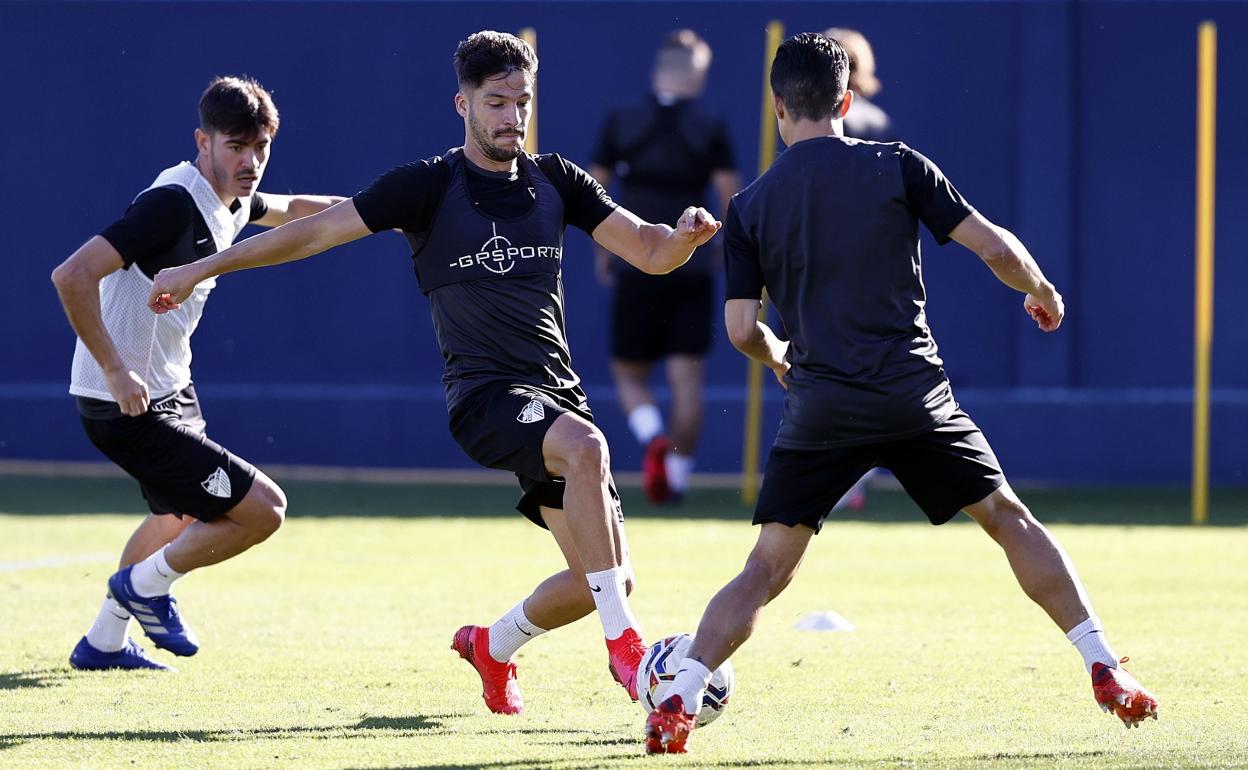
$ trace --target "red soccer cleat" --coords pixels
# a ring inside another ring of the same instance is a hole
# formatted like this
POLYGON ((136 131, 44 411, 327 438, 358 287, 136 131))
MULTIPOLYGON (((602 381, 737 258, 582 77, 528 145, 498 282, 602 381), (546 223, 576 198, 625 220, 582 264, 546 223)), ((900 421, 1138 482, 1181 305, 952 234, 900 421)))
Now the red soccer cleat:
POLYGON ((663 701, 648 717, 646 724, 646 750, 647 754, 670 753, 687 753, 686 740, 696 726, 696 716, 685 713, 681 696, 675 695, 663 701))
POLYGON ((524 707, 523 700, 516 679, 516 665, 510 661, 501 664, 489 655, 489 628, 467 625, 458 630, 454 636, 451 648, 474 667, 480 676, 483 687, 482 697, 491 712, 501 714, 522 714, 524 707))
POLYGON ((667 502, 671 494, 666 472, 666 457, 671 449, 670 441, 666 436, 660 435, 653 438, 646 447, 643 462, 643 491, 650 502, 657 505, 667 502))
POLYGON ((635 629, 627 628, 618 639, 606 641, 609 654, 609 670, 616 681, 624 687, 633 701, 638 701, 637 674, 641 660, 647 648, 635 629))
MULTIPOLYGON (((1112 668, 1101 663, 1094 663, 1091 672, 1093 690, 1095 699, 1104 711, 1108 712, 1112 710, 1123 722, 1127 728, 1137 727, 1147 717, 1158 718, 1158 704, 1156 698, 1144 688, 1131 674, 1121 667, 1112 668)), ((1130 659, 1124 656, 1119 663, 1125 663, 1130 659)))

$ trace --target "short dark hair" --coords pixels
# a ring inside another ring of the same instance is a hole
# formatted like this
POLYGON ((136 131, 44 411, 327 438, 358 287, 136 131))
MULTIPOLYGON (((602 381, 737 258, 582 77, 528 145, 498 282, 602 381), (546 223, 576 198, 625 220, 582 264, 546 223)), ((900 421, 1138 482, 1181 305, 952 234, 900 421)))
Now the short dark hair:
POLYGON ((212 80, 202 95, 199 104, 200 129, 208 133, 219 132, 229 136, 253 137, 265 129, 272 135, 276 135, 280 121, 278 111, 269 93, 260 83, 249 77, 218 76, 212 80))
POLYGON ((487 30, 474 33, 458 44, 453 61, 457 79, 461 87, 477 88, 487 79, 517 71, 523 71, 534 76, 538 68, 538 58, 528 43, 514 35, 487 30))
POLYGON ((849 61, 846 51, 839 43, 818 33, 806 32, 792 37, 780 45, 771 68, 770 83, 772 90, 782 101, 786 109, 794 119, 822 120, 839 111, 847 89, 849 70, 849 61))

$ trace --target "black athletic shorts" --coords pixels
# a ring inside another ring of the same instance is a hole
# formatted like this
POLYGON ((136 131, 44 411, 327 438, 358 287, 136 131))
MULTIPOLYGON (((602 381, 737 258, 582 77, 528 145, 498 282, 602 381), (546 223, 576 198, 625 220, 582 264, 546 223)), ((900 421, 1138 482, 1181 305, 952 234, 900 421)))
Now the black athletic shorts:
POLYGON ((117 408, 115 404, 79 397, 81 420, 89 439, 102 453, 136 479, 152 513, 159 514, 189 515, 204 522, 219 518, 243 500, 254 481, 256 470, 252 465, 205 436, 206 425, 193 386, 188 387, 149 405, 147 412, 136 417, 123 415, 99 419, 87 415, 117 408))
POLYGON ((714 281, 710 274, 677 272, 665 275, 649 275, 633 269, 620 271, 614 293, 611 335, 613 360, 653 362, 674 354, 705 356, 710 350, 712 338, 714 281))
MULTIPOLYGON (((481 386, 462 398, 450 414, 450 430, 455 440, 473 461, 485 467, 510 471, 516 474, 523 493, 515 508, 538 526, 547 528, 539 510, 541 506, 563 510, 564 480, 547 473, 543 453, 543 444, 546 433, 563 413, 572 413, 592 423, 593 419, 584 392, 579 388, 556 390, 525 384, 497 382, 481 386)), ((618 493, 609 479, 609 488, 618 518, 622 518, 618 493)))
POLYGON ((966 507, 986 498, 1006 481, 999 463, 981 431, 965 413, 958 408, 944 423, 918 436, 878 443, 862 444, 819 450, 801 450, 772 447, 754 517, 754 524, 776 522, 791 526, 803 523, 818 532, 831 509, 866 472, 877 466, 889 469, 934 525, 944 524, 966 507))

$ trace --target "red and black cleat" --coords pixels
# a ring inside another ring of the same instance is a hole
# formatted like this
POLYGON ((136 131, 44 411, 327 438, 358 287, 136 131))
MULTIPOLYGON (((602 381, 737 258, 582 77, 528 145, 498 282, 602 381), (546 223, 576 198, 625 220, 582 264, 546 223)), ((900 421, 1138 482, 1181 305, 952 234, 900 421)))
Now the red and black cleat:
POLYGON ((637 675, 639 666, 647 648, 635 629, 627 628, 618 639, 606 640, 609 656, 609 669, 614 679, 624 687, 633 701, 638 701, 637 675))
POLYGON ((696 728, 696 715, 690 715, 685 713, 681 696, 675 695, 663 701, 648 717, 646 724, 646 750, 647 754, 672 753, 687 753, 686 744, 689 734, 696 728))
MULTIPOLYGON (((1141 685, 1131 674, 1121 667, 1112 667, 1094 662, 1091 673, 1094 698, 1104 711, 1108 712, 1112 710, 1122 721, 1127 728, 1138 727, 1143 720, 1150 717, 1154 719, 1158 719, 1158 704, 1156 698, 1141 685)), ((1123 657, 1119 663, 1128 662, 1128 657, 1123 657)))
POLYGON ((500 714, 522 714, 524 707, 523 701, 516 679, 516 665, 510 661, 498 662, 489 655, 489 628, 469 625, 457 630, 450 647, 474 667, 480 676, 483 687, 482 697, 490 711, 500 714))
POLYGON ((646 447, 643 460, 643 490, 647 498, 652 504, 659 505, 667 502, 671 496, 671 492, 666 471, 666 458, 671 449, 670 441, 666 436, 660 435, 653 438, 646 447))

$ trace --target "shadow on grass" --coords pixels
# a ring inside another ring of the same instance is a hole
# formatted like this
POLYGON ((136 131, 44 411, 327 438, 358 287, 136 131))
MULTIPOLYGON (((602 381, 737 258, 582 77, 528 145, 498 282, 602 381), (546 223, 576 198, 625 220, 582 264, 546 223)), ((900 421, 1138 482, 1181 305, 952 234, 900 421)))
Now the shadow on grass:
MULTIPOLYGON (((513 518, 520 489, 509 485, 379 484, 353 482, 281 482, 288 496, 290 515, 295 518, 344 517, 488 517, 513 518)), ((1190 497, 1187 489, 1170 487, 1023 488, 1020 495, 1040 521, 1052 523, 1139 525, 1184 525, 1190 523, 1190 497)), ((143 514, 147 510, 134 481, 122 478, 65 478, 0 476, 0 514, 23 515, 102 514, 143 514)), ((625 515, 631 519, 707 519, 737 521, 748 527, 753 509, 743 504, 736 489, 694 489, 679 506, 652 507, 637 488, 624 487, 621 492, 625 515)), ((893 489, 871 490, 866 507, 860 511, 836 511, 828 518, 830 526, 839 521, 886 523, 925 523, 925 516, 903 492, 893 489)), ((1240 526, 1248 524, 1248 487, 1213 489, 1210 504, 1212 526, 1240 526)))
POLYGON ((301 739, 306 738, 333 739, 369 737, 384 732, 387 737, 414 737, 418 735, 449 734, 450 730, 445 727, 445 720, 461 716, 457 714, 440 715, 414 715, 399 717, 367 717, 353 725, 299 726, 244 729, 180 730, 70 731, 0 734, 0 750, 35 740, 81 741, 115 741, 170 743, 186 741, 201 743, 210 742, 234 742, 258 739, 301 739))
MULTIPOLYGON (((43 669, 19 672, 0 672, 0 691, 33 688, 44 688, 61 685, 71 679, 70 672, 58 669, 43 669)), ((4 739, 0 735, 0 740, 4 739)))

